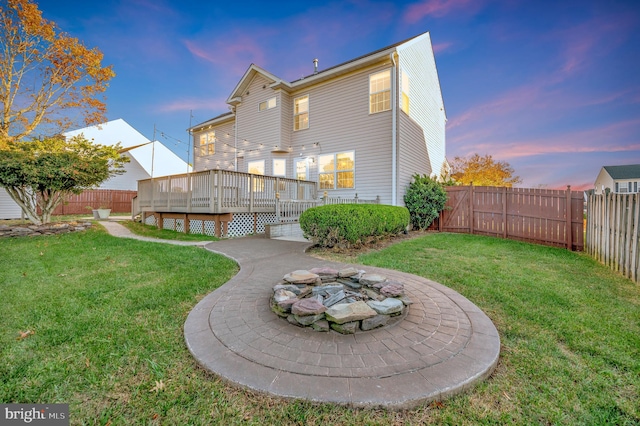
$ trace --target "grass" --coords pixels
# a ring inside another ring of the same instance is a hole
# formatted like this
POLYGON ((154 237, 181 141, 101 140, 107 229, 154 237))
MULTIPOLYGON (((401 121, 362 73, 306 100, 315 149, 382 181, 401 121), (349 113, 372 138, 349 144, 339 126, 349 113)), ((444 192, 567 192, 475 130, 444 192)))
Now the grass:
POLYGON ((70 403, 72 424, 177 424, 181 425, 228 424, 333 424, 640 424, 640 288, 585 256, 563 250, 475 236, 431 234, 358 257, 358 262, 402 270, 434 279, 461 292, 484 310, 499 328, 502 341, 501 362, 492 377, 464 395, 408 411, 360 410, 330 405, 284 400, 230 387, 199 369, 183 343, 182 326, 190 309, 205 295, 222 284, 238 271, 234 262, 199 248, 168 246, 112 237, 97 228, 84 233, 4 240, 0 287, 0 402, 45 403, 70 403))
POLYGON ((220 239, 214 236, 200 234, 187 234, 166 229, 160 229, 155 226, 148 225, 132 221, 121 221, 120 223, 128 228, 129 230, 138 235, 161 239, 187 241, 217 241, 220 239))

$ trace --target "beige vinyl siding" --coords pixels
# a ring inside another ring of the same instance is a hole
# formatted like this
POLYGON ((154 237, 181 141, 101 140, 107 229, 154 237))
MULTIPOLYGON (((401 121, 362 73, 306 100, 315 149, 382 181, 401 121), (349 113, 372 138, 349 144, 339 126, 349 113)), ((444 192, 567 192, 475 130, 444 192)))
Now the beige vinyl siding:
MULTIPOLYGON (((406 185, 406 176, 412 176, 418 166, 415 162, 416 157, 423 156, 427 150, 429 155, 425 159, 429 164, 428 171, 438 177, 445 159, 445 134, 446 116, 434 57, 429 34, 427 33, 398 47, 398 61, 400 72, 407 72, 410 80, 409 89, 410 104, 409 115, 414 124, 410 125, 403 119, 400 124, 398 141, 403 150, 399 154, 399 190, 401 195, 406 185), (417 135, 417 128, 422 128, 423 136, 417 135), (424 146, 426 142, 426 151, 424 146)), ((400 109, 398 103, 398 114, 406 117, 406 113, 400 109)), ((420 170, 427 170, 422 166, 420 170)))
POLYGON ((309 94, 309 129, 293 132, 292 137, 295 158, 310 156, 315 160, 310 166, 310 180, 318 181, 318 155, 355 151, 355 188, 329 190, 328 195, 332 197, 352 197, 357 193, 360 198, 372 199, 379 195, 383 203, 391 204, 391 110, 369 115, 369 75, 381 70, 390 68, 390 63, 385 63, 328 82, 302 89, 298 92, 291 94, 291 98, 309 94))
POLYGON ((399 113, 399 132, 402 136, 398 145, 398 157, 401 167, 398 168, 398 205, 404 205, 403 197, 407 187, 411 182, 414 174, 426 174, 428 177, 432 172, 423 131, 421 127, 407 115, 403 113, 399 113))
MULTIPOLYGON (((246 165, 250 161, 265 160, 265 174, 272 175, 272 159, 275 155, 271 153, 275 146, 281 147, 281 117, 283 103, 279 91, 275 91, 269 87, 272 82, 260 74, 256 74, 245 91, 242 95, 242 101, 236 108, 238 131, 238 148, 245 150, 244 160, 245 168, 238 171, 247 172, 246 165), (262 111, 259 110, 259 103, 275 96, 277 100, 277 107, 262 111)), ((289 169, 286 176, 290 176, 289 169)))
POLYGON ((200 131, 194 132, 193 135, 194 171, 199 171, 219 169, 233 170, 232 166, 235 159, 235 151, 234 146, 235 142, 234 125, 234 120, 232 116, 231 119, 200 131), (199 152, 200 134, 214 130, 216 135, 215 150, 215 155, 200 157, 199 152))

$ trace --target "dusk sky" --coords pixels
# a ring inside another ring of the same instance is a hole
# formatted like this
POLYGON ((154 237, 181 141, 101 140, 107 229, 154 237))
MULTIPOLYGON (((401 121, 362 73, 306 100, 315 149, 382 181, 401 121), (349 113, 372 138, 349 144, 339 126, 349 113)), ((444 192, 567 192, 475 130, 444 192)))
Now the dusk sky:
POLYGON ((447 115, 447 158, 484 154, 509 162, 523 181, 521 187, 565 188, 569 183, 575 189, 591 188, 602 165, 640 164, 640 3, 636 1, 531 1, 439 0, 386 2, 369 0, 314 2, 131 0, 104 0, 97 2, 82 0, 37 0, 45 17, 90 47, 98 47, 105 55, 104 64, 112 64, 116 74, 107 92, 108 120, 122 118, 150 139, 154 136, 187 160, 188 127, 228 111, 225 101, 251 62, 288 81, 313 73, 313 59, 318 57, 321 70, 427 31, 431 34, 447 115))

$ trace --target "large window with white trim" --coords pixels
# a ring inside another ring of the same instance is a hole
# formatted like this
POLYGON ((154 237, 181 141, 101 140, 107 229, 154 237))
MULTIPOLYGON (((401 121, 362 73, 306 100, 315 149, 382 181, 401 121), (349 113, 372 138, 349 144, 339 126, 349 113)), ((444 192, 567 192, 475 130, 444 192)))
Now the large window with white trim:
POLYGON ((309 160, 306 158, 302 158, 304 159, 300 159, 296 160, 295 173, 295 178, 299 180, 309 180, 309 160))
POLYGON ((309 96, 305 95, 294 99, 294 131, 305 129, 309 128, 309 96))
POLYGON ((204 156, 213 155, 215 152, 215 131, 210 131, 201 134, 199 138, 199 155, 204 156))
POLYGON ((319 170, 319 185, 320 189, 347 189, 355 187, 355 155, 354 151, 339 153, 318 156, 319 170))
POLYGON ((273 159, 273 176, 284 177, 286 177, 286 159, 279 158, 277 159, 273 159))
MULTIPOLYGON (((247 163, 248 167, 248 173, 259 175, 265 175, 265 160, 257 160, 255 161, 250 161, 247 163)), ((256 192, 263 192, 265 187, 264 182, 264 178, 257 177, 255 176, 251 176, 252 186, 256 192)))
POLYGON ((381 72, 376 73, 369 76, 370 106, 370 113, 375 113, 385 111, 391 109, 391 73, 389 69, 381 72))

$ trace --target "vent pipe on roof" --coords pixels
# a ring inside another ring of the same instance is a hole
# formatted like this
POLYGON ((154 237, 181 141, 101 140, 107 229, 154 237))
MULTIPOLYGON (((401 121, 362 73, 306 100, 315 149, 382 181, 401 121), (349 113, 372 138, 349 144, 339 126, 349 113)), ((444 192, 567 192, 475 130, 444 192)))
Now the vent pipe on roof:
POLYGON ((314 74, 317 74, 318 72, 318 60, 317 58, 313 60, 314 66, 314 74))

